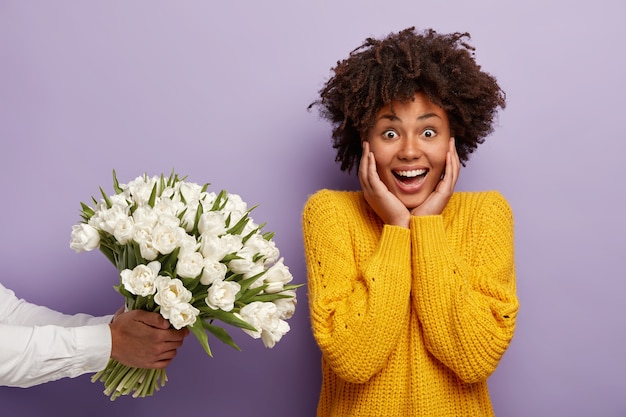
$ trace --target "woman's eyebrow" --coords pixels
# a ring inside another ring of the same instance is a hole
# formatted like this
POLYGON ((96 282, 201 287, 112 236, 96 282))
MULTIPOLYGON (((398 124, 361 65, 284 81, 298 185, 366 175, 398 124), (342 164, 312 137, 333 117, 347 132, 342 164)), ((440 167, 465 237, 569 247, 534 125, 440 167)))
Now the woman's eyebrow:
POLYGON ((418 116, 417 120, 423 120, 428 119, 433 117, 440 118, 440 117, 438 114, 434 113, 428 113, 418 116))
MULTIPOLYGON (((379 116, 378 120, 386 119, 392 121, 396 121, 401 120, 398 116, 392 113, 386 113, 379 116)), ((424 120, 435 117, 437 118, 441 118, 438 114, 434 113, 430 112, 432 113, 426 113, 417 117, 417 120, 424 120)))
POLYGON ((401 120, 398 116, 392 113, 387 113, 380 115, 378 118, 378 120, 386 119, 392 121, 401 120))

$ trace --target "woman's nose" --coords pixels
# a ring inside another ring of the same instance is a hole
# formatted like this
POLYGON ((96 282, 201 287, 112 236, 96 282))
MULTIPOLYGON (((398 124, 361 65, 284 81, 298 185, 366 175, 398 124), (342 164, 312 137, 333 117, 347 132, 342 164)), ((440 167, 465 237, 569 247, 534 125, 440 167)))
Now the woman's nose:
POLYGON ((418 138, 410 137, 406 137, 402 139, 400 144, 400 148, 398 152, 398 158, 405 160, 409 160, 416 159, 420 157, 422 152, 419 143, 418 138))

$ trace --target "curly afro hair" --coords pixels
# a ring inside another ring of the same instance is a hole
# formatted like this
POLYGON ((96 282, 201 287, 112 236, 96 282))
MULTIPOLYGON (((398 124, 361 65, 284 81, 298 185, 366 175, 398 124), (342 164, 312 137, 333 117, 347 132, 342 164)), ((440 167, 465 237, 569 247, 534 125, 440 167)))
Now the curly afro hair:
POLYGON ((370 37, 359 47, 352 51, 347 59, 337 62, 333 75, 319 92, 320 98, 308 107, 319 106, 321 116, 332 123, 333 148, 337 149, 336 162, 340 162, 341 170, 349 173, 362 156, 361 139, 373 125, 377 114, 380 109, 393 101, 405 101, 410 99, 418 92, 422 92, 446 111, 460 160, 464 166, 471 154, 493 130, 493 122, 499 107, 505 109, 506 96, 493 76, 481 70, 474 58, 474 48, 468 44, 470 37, 469 33, 440 34, 431 29, 419 33, 412 27, 378 40, 370 37))

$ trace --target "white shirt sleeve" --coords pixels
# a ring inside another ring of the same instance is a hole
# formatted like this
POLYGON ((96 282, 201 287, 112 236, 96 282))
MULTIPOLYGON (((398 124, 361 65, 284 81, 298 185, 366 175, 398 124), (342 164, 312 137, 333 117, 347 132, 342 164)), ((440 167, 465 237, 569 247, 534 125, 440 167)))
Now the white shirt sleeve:
POLYGON ((105 367, 109 359, 111 350, 111 335, 109 325, 112 316, 94 317, 86 314, 68 315, 40 306, 28 303, 16 297, 14 293, 0 284, 0 386, 27 387, 66 377, 74 377, 86 373, 99 371, 105 367))

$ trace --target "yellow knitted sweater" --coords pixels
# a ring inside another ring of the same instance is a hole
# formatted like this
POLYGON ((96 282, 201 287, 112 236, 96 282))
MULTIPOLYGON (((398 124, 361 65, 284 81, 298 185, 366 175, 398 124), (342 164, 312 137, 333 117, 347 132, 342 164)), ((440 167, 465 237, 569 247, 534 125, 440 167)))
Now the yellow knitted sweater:
POLYGON ((496 368, 513 336, 518 306, 515 284, 512 213, 506 200, 497 192, 455 192, 441 215, 412 217, 409 229, 383 224, 359 192, 321 190, 309 198, 303 213, 303 234, 308 271, 309 299, 313 332, 322 353, 323 378, 317 416, 401 417, 420 416, 493 416, 486 379, 496 368))

